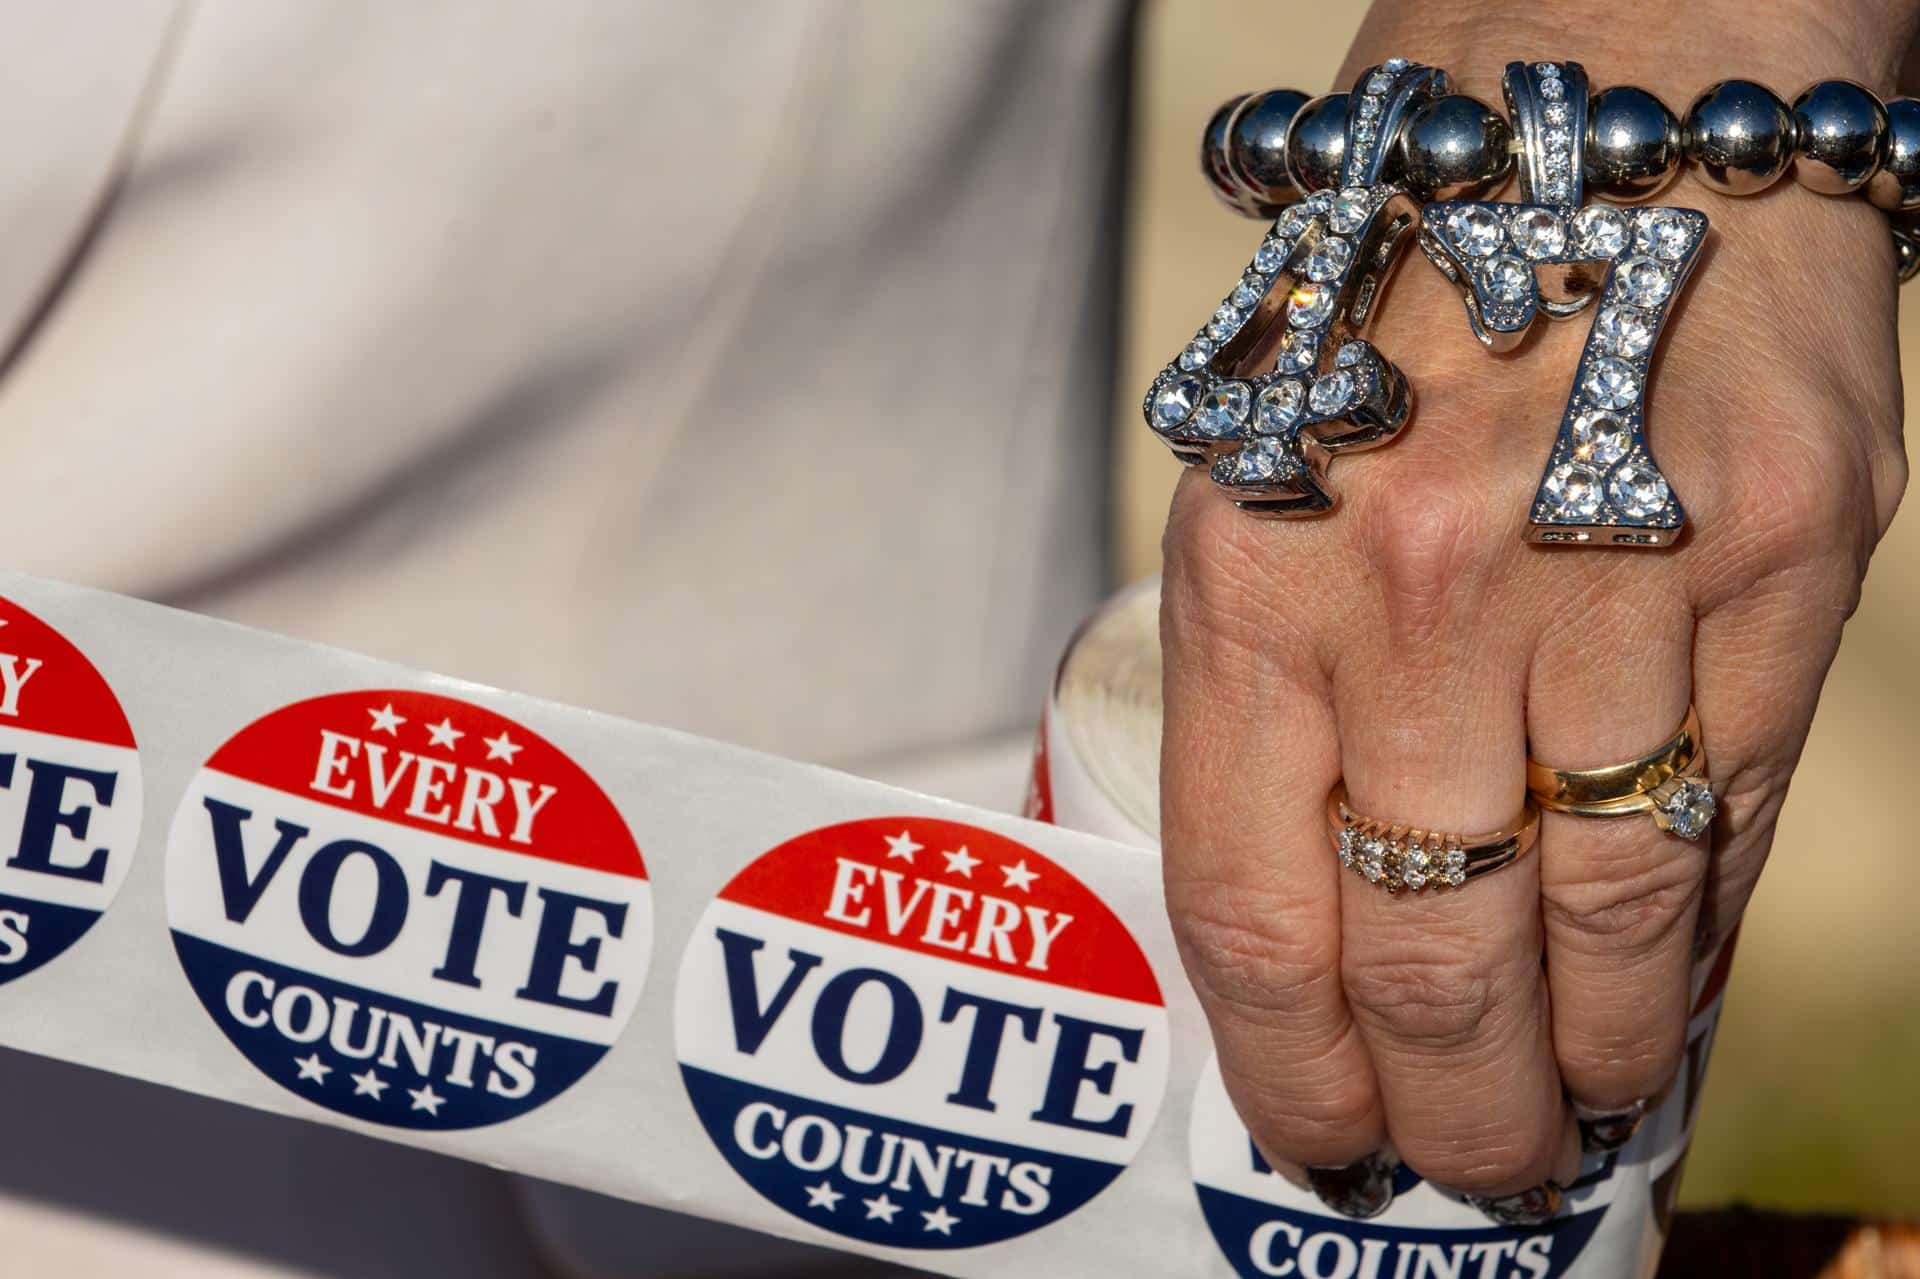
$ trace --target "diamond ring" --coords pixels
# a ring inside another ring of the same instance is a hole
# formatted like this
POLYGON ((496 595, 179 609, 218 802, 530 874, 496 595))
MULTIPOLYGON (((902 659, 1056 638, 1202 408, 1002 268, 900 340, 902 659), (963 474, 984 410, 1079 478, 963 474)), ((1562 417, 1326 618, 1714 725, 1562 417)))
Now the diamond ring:
POLYGON ((1650 813, 1659 829, 1692 840, 1706 834, 1718 807, 1706 774, 1706 757, 1697 712, 1691 706, 1679 731, 1651 753, 1624 763, 1587 770, 1556 769, 1530 759, 1528 766, 1529 792, 1541 808, 1578 816, 1608 818, 1650 813))
POLYGON ((1538 808, 1529 799, 1518 821, 1498 832, 1468 836, 1420 829, 1362 814, 1350 806, 1344 782, 1329 795, 1327 809, 1330 839, 1342 865, 1390 893, 1458 888, 1473 878, 1501 869, 1524 856, 1537 842, 1540 818, 1538 808))

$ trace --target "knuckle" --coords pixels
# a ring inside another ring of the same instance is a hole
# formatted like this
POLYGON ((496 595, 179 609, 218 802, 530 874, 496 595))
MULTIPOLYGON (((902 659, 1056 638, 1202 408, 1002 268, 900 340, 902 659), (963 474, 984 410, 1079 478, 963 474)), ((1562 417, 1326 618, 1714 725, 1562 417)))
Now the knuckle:
POLYGON ((1193 880, 1169 880, 1166 897, 1174 934, 1186 969, 1203 999, 1245 1020, 1264 1025, 1328 1007, 1338 994, 1338 971, 1333 955, 1337 940, 1329 940, 1327 923, 1283 894, 1264 893, 1241 884, 1193 880))
POLYGON ((1221 1052, 1222 1079, 1239 1115, 1261 1148, 1274 1156, 1307 1166, 1348 1162, 1356 1145, 1378 1141, 1378 1100, 1369 1076, 1355 1071, 1329 1071, 1325 1078, 1303 1079, 1291 1071, 1284 1077, 1256 1062, 1250 1070, 1236 1064, 1234 1053, 1221 1052))
POLYGON ((1705 880, 1705 853, 1694 846, 1677 849, 1662 845, 1570 879, 1551 878, 1542 883, 1542 910, 1547 925, 1561 943, 1613 953, 1644 954, 1657 949, 1690 924, 1701 898, 1705 880))
POLYGON ((1484 575, 1494 537, 1486 507, 1470 483, 1455 483, 1445 472, 1425 471, 1405 477, 1362 506, 1358 538, 1386 603, 1389 620, 1416 632, 1440 615, 1461 586, 1484 575))
POLYGON ((1169 663, 1227 683, 1257 684, 1281 656, 1297 649, 1291 619, 1275 605, 1280 593, 1257 588, 1276 573, 1276 548, 1256 542, 1263 530, 1229 504, 1196 486, 1184 486, 1174 504, 1164 545, 1162 640, 1169 663))
POLYGON ((1550 1129, 1483 1125, 1469 1130, 1432 1136, 1395 1131, 1396 1144, 1405 1162, 1426 1179, 1458 1191, 1478 1194, 1505 1193, 1546 1180, 1551 1175, 1558 1156, 1559 1135, 1550 1129))
POLYGON ((1345 953, 1342 963, 1344 988, 1356 1014, 1388 1039, 1420 1049, 1458 1050, 1482 1038, 1500 1000, 1499 983, 1489 962, 1463 947, 1429 944, 1422 953, 1386 954, 1345 953))

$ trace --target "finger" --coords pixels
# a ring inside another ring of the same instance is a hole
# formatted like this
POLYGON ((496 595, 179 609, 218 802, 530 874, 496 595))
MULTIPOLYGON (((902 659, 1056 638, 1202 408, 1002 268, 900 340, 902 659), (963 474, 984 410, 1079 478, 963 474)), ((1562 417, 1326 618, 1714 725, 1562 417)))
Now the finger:
MULTIPOLYGON (((1645 1101, 1660 1093, 1677 1068, 1683 1053, 1694 930, 1707 864, 1706 845, 1661 831, 1648 814, 1602 818, 1544 813, 1539 864, 1554 1047, 1561 1077, 1599 1147, 1623 1143, 1645 1101)), ((1685 717, 1691 693, 1692 609, 1675 576, 1639 560, 1618 568, 1639 570, 1629 585, 1609 565, 1583 598, 1550 626, 1538 645, 1528 695, 1528 729, 1533 759, 1557 768, 1582 769, 1614 765, 1648 754, 1673 737, 1685 717)))
POLYGON ((1712 834, 1712 855, 1697 929, 1696 956, 1708 960, 1738 925, 1768 854, 1782 803, 1805 741, 1824 680, 1856 596, 1853 576, 1817 562, 1767 577, 1743 595, 1704 616, 1697 627, 1693 662, 1694 702, 1700 716, 1709 769, 1719 806, 1712 834))
MULTIPOLYGON (((1408 1165, 1438 1183, 1481 1195, 1506 1196, 1539 1185, 1563 1170, 1571 1135, 1550 1044, 1539 918, 1537 861, 1531 856, 1459 888, 1389 895, 1357 875, 1343 875, 1343 976, 1350 1006, 1373 1057, 1393 1142, 1408 1165)), ((1484 583, 1460 578, 1460 565, 1433 553, 1471 542, 1441 537, 1418 546, 1387 547, 1378 558, 1386 622, 1358 633, 1354 649, 1335 671, 1334 692, 1346 781, 1354 807, 1381 820, 1471 836, 1504 828, 1522 812, 1525 791, 1524 644, 1477 625, 1484 583)), ((1424 518, 1431 523, 1446 507, 1427 500, 1424 518)))
POLYGON ((1168 535, 1162 613, 1166 705, 1162 760, 1162 845, 1168 904, 1184 962, 1212 1027, 1223 1078, 1256 1143, 1272 1158, 1304 1166, 1342 1167, 1378 1150, 1385 1132, 1369 1061, 1348 1013, 1338 977, 1340 943, 1337 868, 1327 851, 1322 805, 1339 769, 1328 694, 1310 646, 1274 608, 1280 591, 1259 588, 1260 575, 1290 554, 1274 525, 1253 521, 1191 482, 1180 491, 1168 535))

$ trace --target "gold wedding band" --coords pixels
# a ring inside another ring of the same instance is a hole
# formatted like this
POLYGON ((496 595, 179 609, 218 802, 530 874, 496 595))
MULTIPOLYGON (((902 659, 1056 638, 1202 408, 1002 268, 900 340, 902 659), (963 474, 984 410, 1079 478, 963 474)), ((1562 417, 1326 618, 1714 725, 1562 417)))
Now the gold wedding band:
POLYGON ((1528 790, 1541 809, 1587 817, 1612 818, 1651 813, 1658 828, 1688 839, 1698 838, 1709 827, 1717 807, 1706 777, 1706 757, 1696 710, 1691 706, 1679 731, 1652 753, 1621 764, 1592 769, 1556 769, 1530 759, 1528 763, 1528 790))
POLYGON ((1468 880, 1501 869, 1525 855, 1538 842, 1539 810, 1529 799, 1519 819, 1505 829, 1488 834, 1468 836, 1425 830, 1368 816, 1351 808, 1344 782, 1336 786, 1326 802, 1329 833, 1341 864, 1390 893, 1463 886, 1468 880))

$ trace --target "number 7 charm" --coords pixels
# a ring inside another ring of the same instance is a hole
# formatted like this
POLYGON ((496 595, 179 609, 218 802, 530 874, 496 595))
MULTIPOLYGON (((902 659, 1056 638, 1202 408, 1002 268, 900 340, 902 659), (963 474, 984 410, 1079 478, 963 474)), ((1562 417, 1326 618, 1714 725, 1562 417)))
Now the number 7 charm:
POLYGON ((1662 207, 1629 212, 1601 205, 1579 209, 1588 94, 1585 73, 1578 63, 1510 63, 1503 79, 1509 112, 1522 147, 1522 202, 1442 201, 1423 210, 1421 244, 1429 259, 1460 287, 1475 335, 1494 351, 1512 350, 1540 312, 1562 319, 1599 300, 1548 463, 1532 507, 1528 541, 1593 545, 1664 546, 1676 540, 1685 522, 1684 510, 1654 460, 1645 434, 1645 404, 1653 355, 1664 326, 1704 244, 1709 220, 1697 210, 1662 207))

